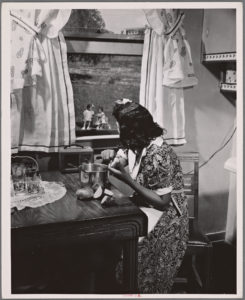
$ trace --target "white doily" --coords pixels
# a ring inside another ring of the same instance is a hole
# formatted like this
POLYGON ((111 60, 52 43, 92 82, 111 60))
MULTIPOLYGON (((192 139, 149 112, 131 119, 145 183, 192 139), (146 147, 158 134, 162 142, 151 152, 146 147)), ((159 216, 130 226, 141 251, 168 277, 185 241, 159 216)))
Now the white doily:
POLYGON ((65 186, 61 183, 54 182, 50 182, 42 181, 41 184, 44 189, 44 193, 26 195, 15 195, 11 197, 11 208, 12 208, 16 207, 18 210, 22 210, 26 207, 31 207, 33 208, 42 206, 46 204, 51 203, 60 199, 66 194, 66 190, 65 186))

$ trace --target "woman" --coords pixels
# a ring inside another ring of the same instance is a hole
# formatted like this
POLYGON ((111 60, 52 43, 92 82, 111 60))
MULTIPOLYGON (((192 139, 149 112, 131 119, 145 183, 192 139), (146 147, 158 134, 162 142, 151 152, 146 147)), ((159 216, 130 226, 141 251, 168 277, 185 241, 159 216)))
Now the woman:
MULTIPOLYGON (((188 237, 188 219, 187 204, 183 189, 182 170, 177 156, 173 150, 164 140, 163 135, 164 131, 154 122, 150 113, 142 106, 129 100, 125 99, 116 101, 113 114, 118 123, 120 134, 120 139, 124 149, 119 150, 109 168, 111 174, 131 187, 135 192, 132 200, 139 205, 148 217, 148 235, 139 241, 138 266, 138 285, 140 293, 169 293, 173 284, 173 280, 182 261, 186 248, 188 237), (128 164, 129 172, 126 172, 124 168, 128 164)), ((103 160, 110 159, 114 156, 113 151, 107 151, 102 152, 103 160)))

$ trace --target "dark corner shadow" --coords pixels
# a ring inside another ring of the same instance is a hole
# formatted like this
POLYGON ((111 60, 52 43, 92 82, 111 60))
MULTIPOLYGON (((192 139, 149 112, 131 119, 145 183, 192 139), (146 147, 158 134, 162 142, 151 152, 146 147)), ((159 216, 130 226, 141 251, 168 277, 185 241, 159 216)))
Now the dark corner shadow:
POLYGON ((228 192, 222 192, 216 193, 199 195, 199 225, 201 230, 205 233, 212 233, 221 231, 225 230, 227 214, 228 202, 228 192))
POLYGON ((236 107, 236 101, 237 97, 236 92, 229 91, 225 92, 226 91, 221 91, 222 95, 235 107, 236 107))

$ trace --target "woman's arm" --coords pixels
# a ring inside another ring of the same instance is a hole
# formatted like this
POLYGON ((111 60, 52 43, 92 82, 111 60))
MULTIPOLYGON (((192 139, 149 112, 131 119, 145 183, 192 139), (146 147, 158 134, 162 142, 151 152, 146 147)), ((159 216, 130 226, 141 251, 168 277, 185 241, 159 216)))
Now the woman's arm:
POLYGON ((171 200, 171 194, 170 192, 161 196, 160 196, 153 191, 142 186, 138 183, 131 179, 131 180, 132 181, 127 184, 136 191, 138 195, 140 195, 145 201, 148 205, 161 211, 165 210, 171 200))
POLYGON ((131 177, 125 170, 122 164, 118 161, 116 166, 114 166, 118 168, 117 169, 110 167, 109 168, 110 172, 117 178, 121 180, 127 184, 133 189, 134 189, 137 194, 142 197, 147 204, 161 211, 165 210, 171 200, 171 194, 170 192, 161 196, 160 196, 156 193, 153 191, 142 186, 131 178, 131 177))

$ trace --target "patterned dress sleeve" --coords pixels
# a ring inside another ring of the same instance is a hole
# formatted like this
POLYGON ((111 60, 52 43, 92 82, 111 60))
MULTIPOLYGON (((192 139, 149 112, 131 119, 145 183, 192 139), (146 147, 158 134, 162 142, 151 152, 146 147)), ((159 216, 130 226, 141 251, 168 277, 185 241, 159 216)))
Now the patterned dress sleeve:
POLYGON ((153 145, 148 150, 146 155, 143 161, 141 170, 140 174, 141 178, 139 179, 145 187, 155 191, 157 194, 162 195, 168 193, 166 192, 171 192, 172 184, 171 179, 172 169, 171 158, 168 149, 165 145, 161 146, 153 145))
POLYGON ((171 179, 173 190, 178 191, 178 190, 182 190, 184 187, 183 177, 182 168, 179 159, 177 155, 171 147, 170 152, 170 153, 172 168, 172 172, 171 179))

